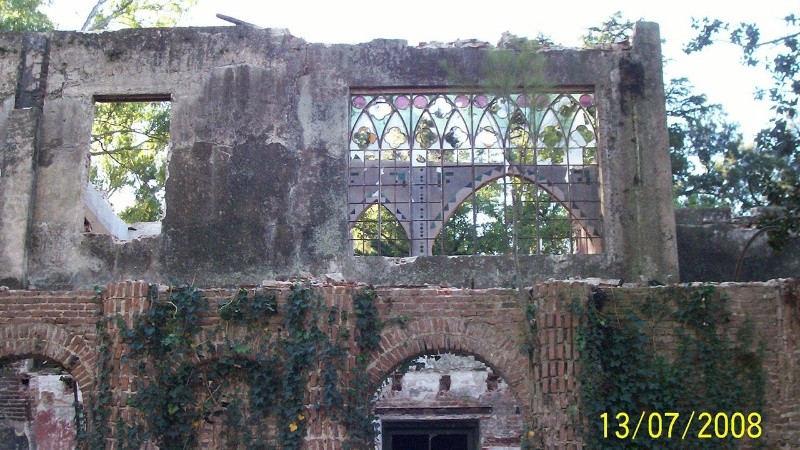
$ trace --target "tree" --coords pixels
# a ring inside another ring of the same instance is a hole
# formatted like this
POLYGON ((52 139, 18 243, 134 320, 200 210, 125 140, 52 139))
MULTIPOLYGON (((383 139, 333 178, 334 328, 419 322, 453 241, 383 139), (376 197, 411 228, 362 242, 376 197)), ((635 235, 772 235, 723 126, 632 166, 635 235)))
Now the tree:
POLYGON ((40 7, 49 4, 49 0, 0 0, 0 31, 45 31, 53 29, 53 24, 46 15, 39 10, 40 7))
POLYGON ((777 207, 761 217, 760 226, 774 228, 770 235, 770 243, 777 248, 785 244, 790 235, 800 231, 800 128, 800 117, 797 110, 800 97, 800 20, 792 13, 784 18, 785 31, 778 37, 763 39, 758 25, 751 23, 742 23, 735 26, 721 21, 705 18, 692 24, 699 34, 684 48, 688 53, 700 51, 707 46, 716 43, 720 36, 727 33, 729 42, 742 48, 742 63, 752 66, 759 66, 772 73, 773 85, 768 89, 762 89, 757 94, 757 99, 766 99, 772 103, 773 116, 768 127, 759 132, 750 159, 738 160, 739 170, 746 172, 759 183, 754 189, 767 205, 777 207))
MULTIPOLYGON (((675 204, 682 207, 711 206, 728 206, 738 211, 767 204, 761 189, 765 182, 763 174, 768 172, 772 161, 750 147, 743 146, 742 137, 736 124, 729 121, 721 105, 709 103, 706 95, 695 91, 694 87, 685 77, 669 80, 665 88, 666 104, 675 204)), ((634 22, 623 20, 620 12, 613 15, 599 27, 590 28, 584 39, 585 45, 598 45, 627 39, 633 31, 634 22)))
POLYGON ((410 256, 410 242, 400 222, 383 205, 373 204, 363 212, 360 218, 355 223, 351 230, 354 246, 354 255, 359 256, 378 255, 382 256, 399 257, 410 256))
MULTIPOLYGON (((164 215, 164 189, 169 146, 169 104, 165 102, 114 102, 116 103, 96 103, 92 137, 92 166, 90 170, 90 180, 111 199, 124 193, 130 195, 131 189, 134 197, 133 204, 117 212, 125 222, 159 221, 164 215)), ((134 28, 149 26, 174 26, 182 14, 195 4, 197 0, 172 0, 168 1, 142 0, 97 0, 82 26, 81 31, 92 31, 123 27, 134 28)))
POLYGON ((97 0, 86 18, 80 31, 94 31, 121 28, 166 27, 174 26, 183 14, 196 4, 196 0, 97 0))
POLYGON ((538 186, 515 177, 504 177, 486 185, 464 200, 448 220, 434 243, 433 253, 443 255, 498 254, 565 254, 570 252, 570 237, 571 227, 567 209, 538 186), (514 209, 515 202, 520 210, 514 209))
POLYGON ((613 14, 604 22, 600 26, 588 28, 587 33, 582 38, 585 47, 589 47, 597 45, 617 43, 627 41, 630 37, 634 27, 634 22, 623 18, 622 11, 618 11, 613 14))
POLYGON ((98 102, 95 106, 95 118, 92 131, 90 181, 111 198, 127 189, 133 190, 134 203, 118 213, 120 218, 129 223, 160 220, 164 213, 163 192, 166 179, 166 168, 169 143, 169 118, 170 110, 168 102, 128 102, 102 103, 98 102))

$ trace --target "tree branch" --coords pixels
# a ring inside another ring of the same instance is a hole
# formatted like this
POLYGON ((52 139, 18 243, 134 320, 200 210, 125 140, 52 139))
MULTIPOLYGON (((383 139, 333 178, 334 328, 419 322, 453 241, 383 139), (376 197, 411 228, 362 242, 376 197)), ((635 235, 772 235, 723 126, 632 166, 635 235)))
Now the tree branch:
POLYGON ((800 32, 796 32, 798 33, 795 33, 780 37, 768 41, 760 42, 754 46, 757 47, 761 47, 767 45, 775 44, 780 43, 788 39, 796 37, 800 37, 800 32))
POLYGON ((91 22, 96 17, 99 12, 101 8, 108 0, 97 0, 97 3, 93 7, 80 30, 81 31, 89 31, 91 22))
MULTIPOLYGON (((102 20, 89 28, 90 31, 101 30, 106 29, 113 20, 121 16, 125 11, 129 7, 133 4, 134 0, 123 0, 117 8, 110 13, 102 20)), ((90 12, 90 16, 87 20, 93 19, 97 16, 98 12, 93 9, 94 16, 90 12)), ((100 5, 108 0, 98 0, 98 4, 96 6, 100 5)))

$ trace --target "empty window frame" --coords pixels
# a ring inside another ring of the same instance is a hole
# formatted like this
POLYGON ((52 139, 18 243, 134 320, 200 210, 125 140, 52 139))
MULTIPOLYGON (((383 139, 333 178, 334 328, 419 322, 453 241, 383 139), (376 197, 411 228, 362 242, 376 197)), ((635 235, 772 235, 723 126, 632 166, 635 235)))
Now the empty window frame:
POLYGON ((445 254, 535 254, 598 253, 602 251, 602 228, 597 160, 596 113, 594 94, 590 91, 500 95, 480 93, 423 93, 410 91, 393 93, 355 93, 350 96, 349 189, 348 194, 351 236, 355 253, 360 255, 367 246, 375 254, 394 256, 445 254), (397 246, 382 245, 382 240, 410 242, 409 252, 403 255, 384 253, 382 249, 397 250, 397 246), (380 214, 365 214, 374 207, 380 214), (371 233, 358 232, 369 228, 371 233))
POLYGON ((96 96, 95 101, 91 137, 89 181, 87 188, 86 231, 112 234, 123 240, 146 234, 157 234, 157 223, 163 218, 166 206, 164 193, 170 145, 170 95, 160 95, 134 96, 96 96))
POLYGON ((452 420, 395 421, 387 421, 382 424, 382 450, 478 450, 480 446, 479 424, 477 420, 452 420))

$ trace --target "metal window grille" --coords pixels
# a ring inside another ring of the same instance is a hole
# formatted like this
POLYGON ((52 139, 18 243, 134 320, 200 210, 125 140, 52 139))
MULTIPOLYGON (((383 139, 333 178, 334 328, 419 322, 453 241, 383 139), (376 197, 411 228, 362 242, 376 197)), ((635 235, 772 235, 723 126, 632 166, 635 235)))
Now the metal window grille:
POLYGON ((602 251, 602 226, 599 189, 594 96, 592 92, 554 92, 531 94, 494 95, 482 93, 429 93, 401 92, 352 94, 350 100, 349 169, 349 220, 355 255, 413 256, 439 254, 539 254, 598 253, 602 251))

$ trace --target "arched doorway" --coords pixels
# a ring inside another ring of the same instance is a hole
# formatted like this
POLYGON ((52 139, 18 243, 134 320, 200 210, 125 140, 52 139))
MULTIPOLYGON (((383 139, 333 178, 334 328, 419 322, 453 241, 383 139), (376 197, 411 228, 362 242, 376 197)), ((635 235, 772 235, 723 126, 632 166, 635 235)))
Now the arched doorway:
POLYGON ((85 416, 83 412, 83 396, 76 381, 65 367, 48 357, 27 355, 0 359, 0 430, 0 448, 35 448, 53 450, 70 450, 75 448, 79 430, 85 430, 85 416))
POLYGON ((375 413, 380 426, 377 448, 384 450, 474 450, 512 445, 518 446, 523 426, 523 418, 520 405, 507 383, 485 362, 473 355, 447 352, 437 352, 410 358, 385 378, 376 394, 375 413))

